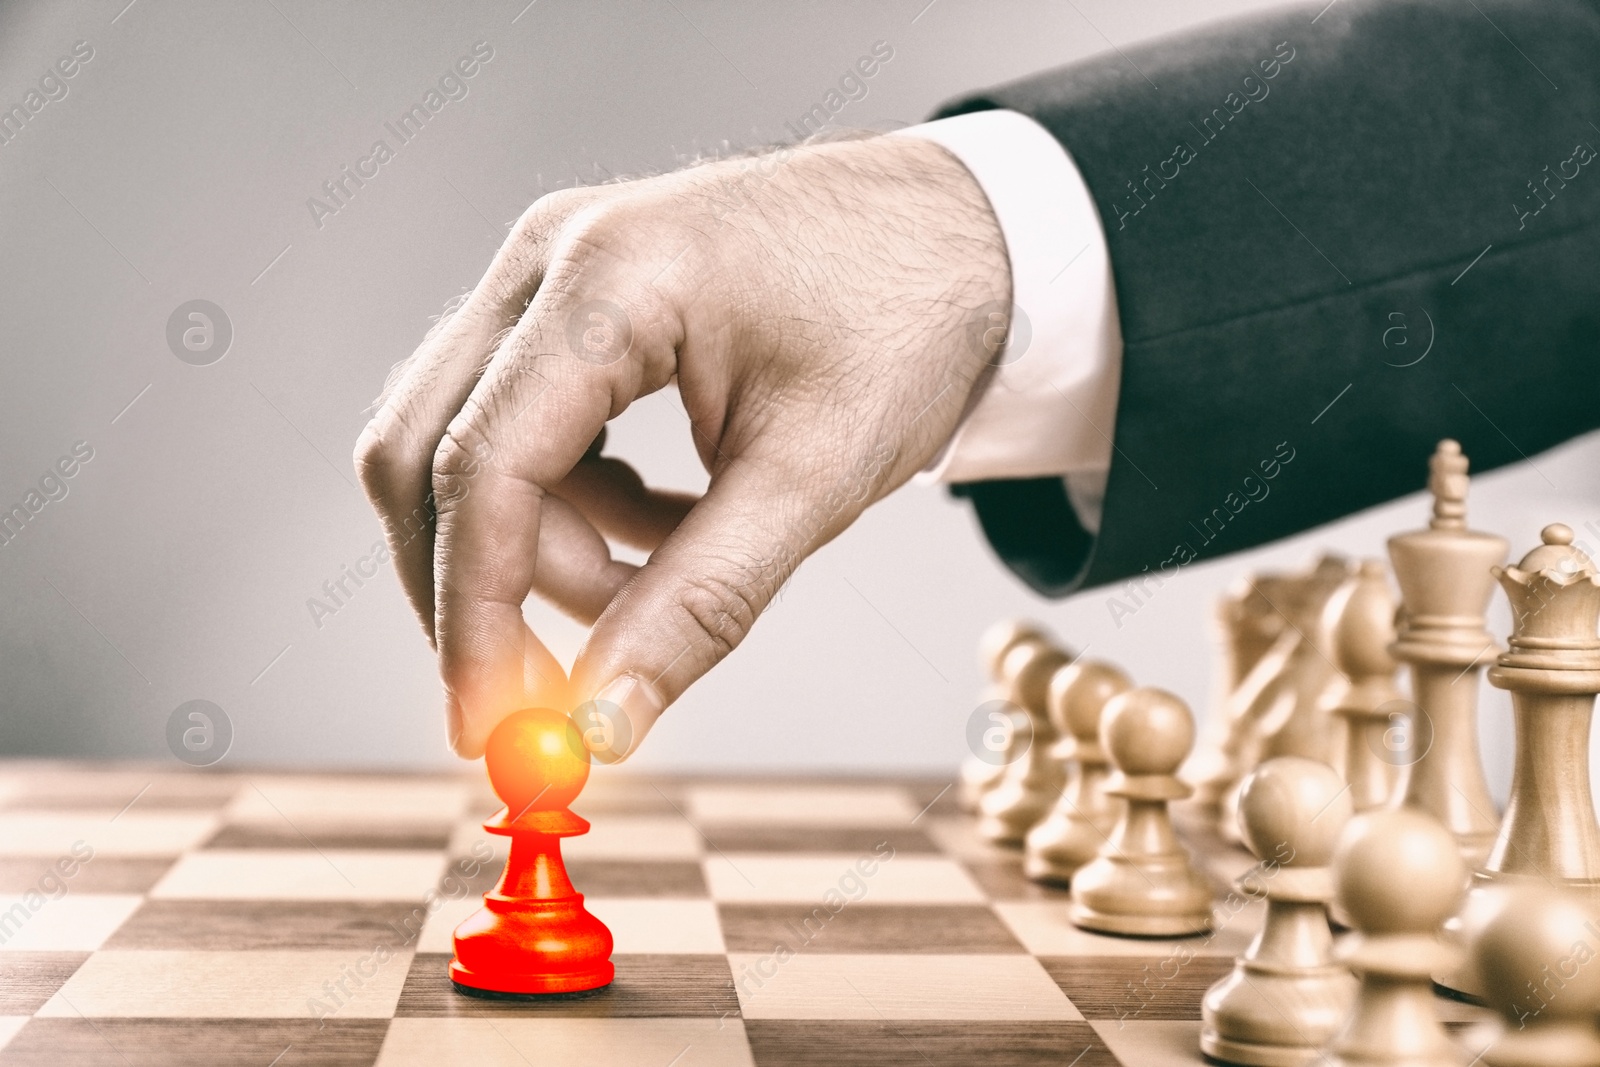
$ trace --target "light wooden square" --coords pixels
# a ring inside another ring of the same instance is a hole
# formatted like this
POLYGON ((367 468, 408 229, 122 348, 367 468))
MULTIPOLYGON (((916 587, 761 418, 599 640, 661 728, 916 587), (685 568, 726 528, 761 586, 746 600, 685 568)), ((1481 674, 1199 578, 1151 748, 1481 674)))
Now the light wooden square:
POLYGON ((392 1014, 409 969, 412 952, 393 952, 385 962, 370 952, 286 951, 215 952, 110 950, 93 954, 36 1014, 43 1017, 208 1018, 387 1018, 392 1014))
POLYGON ((1211 935, 1179 939, 1128 938, 1095 933, 1078 928, 1068 920, 1066 901, 998 901, 992 904, 993 909, 1028 951, 1036 956, 1117 956, 1162 958, 1181 946, 1186 946, 1196 955, 1233 957, 1244 951, 1259 929, 1265 915, 1265 905, 1259 901, 1246 904, 1230 917, 1225 909, 1219 908, 1216 928, 1211 935))
POLYGON ((404 1018, 393 1020, 377 1062, 377 1067, 438 1067, 442 1064, 469 1064, 479 1067, 635 1067, 642 1064, 676 1067, 752 1067, 753 1061, 740 1019, 644 1018, 635 1019, 533 1018, 506 1017, 498 1019, 438 1019, 404 1018))
POLYGON ((183 855, 149 893, 151 897, 220 900, 421 900, 438 882, 446 859, 438 852, 361 850, 209 850, 183 855))
POLYGON ((1006 859, 1014 861, 1018 854, 1015 850, 1004 849, 981 837, 977 832, 977 821, 973 816, 949 817, 926 816, 918 820, 917 826, 946 854, 961 860, 987 860, 1006 859))
POLYGON ((83 845, 93 850, 94 856, 175 856, 204 842, 214 833, 220 821, 215 814, 206 813, 117 811, 116 809, 62 812, 46 811, 0 812, 0 856, 38 856, 56 858, 82 854, 83 845), (78 844, 79 854, 71 851, 78 844))
POLYGON ((838 901, 888 903, 982 903, 986 898, 962 866, 944 857, 900 853, 887 860, 872 854, 798 854, 740 853, 709 855, 703 861, 709 887, 714 900, 739 903, 808 903, 837 905, 838 901), (866 860, 868 874, 856 865, 866 860))
POLYGON ((29 1021, 30 1016, 0 1016, 0 1050, 4 1048, 10 1041, 29 1021))
POLYGON ((67 895, 55 898, 21 895, 0 895, 0 951, 94 952, 138 907, 143 899, 140 895, 118 894, 74 894, 69 891, 67 895))
POLYGON ((714 785, 691 787, 687 792, 687 814, 692 821, 732 825, 784 825, 846 827, 909 827, 920 810, 905 790, 896 787, 842 784, 782 786, 752 785, 714 785))
POLYGON ((242 787, 225 812, 229 822, 311 824, 376 822, 390 825, 409 823, 449 823, 461 817, 469 800, 469 786, 463 782, 385 777, 359 778, 255 777, 242 787))
POLYGON ((1136 1064, 1140 1067, 1195 1067, 1204 1061, 1199 1049, 1201 1021, 1095 1021, 1090 1024, 1119 1061, 1125 1064, 1136 1064))
POLYGON ((797 953, 782 959, 776 955, 732 954, 729 959, 744 1018, 751 1019, 954 1020, 1081 1020, 1082 1016, 1034 958, 1020 955, 841 955, 797 953))

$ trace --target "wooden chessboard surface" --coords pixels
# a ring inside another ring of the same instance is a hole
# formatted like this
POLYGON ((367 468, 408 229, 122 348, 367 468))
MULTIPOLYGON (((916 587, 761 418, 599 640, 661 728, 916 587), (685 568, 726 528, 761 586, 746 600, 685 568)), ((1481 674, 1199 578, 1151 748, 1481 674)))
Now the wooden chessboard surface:
MULTIPOLYGON (((615 935, 616 982, 591 995, 533 1003, 465 998, 449 985, 450 932, 496 880, 505 846, 479 825, 497 806, 486 784, 470 777, 177 773, 164 769, 0 763, 0 1065, 407 1065, 695 1067, 699 1065, 1196 1065, 1200 998, 1258 929, 1263 904, 1225 895, 1229 882, 1252 865, 1247 853, 1192 833, 1189 839, 1218 884, 1219 929, 1210 937, 1165 942, 1085 934, 1064 920, 1063 894, 1022 878, 1018 854, 982 843, 946 780, 646 779, 600 769, 574 807, 595 825, 565 848, 573 881, 615 935)), ((1472 1020, 1475 1009, 1440 1000, 1454 1026, 1472 1020)))

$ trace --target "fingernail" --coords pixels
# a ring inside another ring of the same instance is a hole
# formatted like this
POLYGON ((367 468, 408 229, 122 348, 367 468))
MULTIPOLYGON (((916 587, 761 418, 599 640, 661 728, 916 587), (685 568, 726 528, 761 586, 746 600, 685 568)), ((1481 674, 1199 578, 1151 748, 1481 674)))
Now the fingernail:
POLYGON ((450 749, 460 755, 461 753, 460 745, 464 724, 464 715, 459 702, 452 693, 447 693, 445 699, 445 712, 447 736, 450 749))
POLYGON ((605 686, 591 703, 593 723, 584 728, 584 742, 598 763, 611 764, 619 762, 635 751, 664 710, 665 702, 655 687, 631 672, 620 676, 605 686))

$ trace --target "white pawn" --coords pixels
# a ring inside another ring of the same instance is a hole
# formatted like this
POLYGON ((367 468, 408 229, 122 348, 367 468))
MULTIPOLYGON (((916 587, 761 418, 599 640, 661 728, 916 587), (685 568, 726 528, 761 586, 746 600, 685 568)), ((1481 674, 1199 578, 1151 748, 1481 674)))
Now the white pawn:
POLYGON ((1045 706, 1052 674, 1069 662, 1070 656, 1058 648, 1041 642, 1028 642, 1014 646, 1004 659, 1001 671, 1012 680, 1012 699, 1026 716, 1025 732, 1017 731, 1003 779, 980 799, 978 832, 983 838, 1000 845, 1020 847, 1028 831, 1048 814, 1065 783, 1063 769, 1048 753, 1057 736, 1045 706))
POLYGON ((1537 881, 1510 887, 1497 886, 1487 891, 1496 897, 1491 918, 1471 938, 1472 965, 1485 1001, 1500 1014, 1502 1022, 1477 1033, 1471 1047, 1484 1047, 1482 1062, 1489 1067, 1595 1067, 1600 1064, 1600 1031, 1594 1023, 1600 1007, 1600 923, 1581 898, 1537 881))
POLYGON ((1106 787, 1106 793, 1125 799, 1125 810, 1095 859, 1072 876, 1068 917, 1075 925, 1097 932, 1135 936, 1177 937, 1207 932, 1212 926, 1212 891, 1175 835, 1168 807, 1170 801, 1188 797, 1193 791, 1175 775, 1194 743, 1194 718, 1181 698, 1162 690, 1142 686, 1118 695, 1107 704, 1101 724, 1101 742, 1116 769, 1106 787))
MULTIPOLYGON (((989 684, 983 699, 985 703, 1010 700, 1010 680, 1003 676, 1003 665, 1006 655, 1018 645, 1030 642, 1049 643, 1049 635, 1041 625, 1030 620, 1012 619, 997 622, 988 627, 981 636, 978 650, 979 660, 989 684)), ((962 765, 957 790, 957 800, 962 810, 977 811, 983 795, 999 783, 1004 774, 1008 761, 1001 759, 988 760, 972 754, 962 765)), ((1010 737, 1017 736, 1014 728, 1010 737)))
POLYGON ((1098 734, 1103 713, 1110 699, 1134 687, 1130 678, 1115 666, 1101 661, 1078 661, 1057 671, 1050 682, 1047 703, 1052 722, 1061 737, 1050 755, 1066 769, 1067 783, 1056 806, 1046 818, 1029 831, 1025 843, 1024 874, 1033 880, 1066 885, 1077 870, 1095 858, 1123 810, 1122 801, 1103 792, 1111 768, 1098 734))
POLYGON ((1263 763, 1243 782, 1239 802, 1242 837, 1262 863, 1240 878, 1241 891, 1268 899, 1263 927, 1229 974, 1210 988, 1202 1002, 1201 1052, 1212 1059, 1255 1067, 1294 1067, 1315 1062, 1348 1015, 1356 983, 1346 968, 1334 961, 1326 907, 1334 892, 1330 859, 1352 812, 1351 793, 1331 766, 1302 757, 1279 757, 1263 763))
POLYGON ((1357 813, 1388 806, 1395 792, 1401 767, 1410 759, 1410 747, 1397 748, 1393 740, 1402 733, 1394 728, 1402 697, 1394 682, 1398 666, 1388 647, 1394 642, 1396 602, 1388 586, 1386 567, 1379 559, 1365 559, 1347 597, 1338 604, 1338 616, 1333 628, 1335 661, 1351 684, 1333 713, 1346 722, 1345 778, 1349 782, 1354 808, 1357 813))
POLYGON ((1464 1067, 1467 1059, 1450 1040, 1437 1014, 1431 976, 1452 966, 1456 957, 1436 936, 1441 923, 1454 912, 1462 899, 1467 873, 1455 836, 1434 818, 1416 809, 1390 809, 1360 814, 1349 823, 1333 858, 1337 905, 1356 931, 1342 940, 1335 953, 1360 979, 1352 1013, 1321 1059, 1329 1067, 1464 1067))

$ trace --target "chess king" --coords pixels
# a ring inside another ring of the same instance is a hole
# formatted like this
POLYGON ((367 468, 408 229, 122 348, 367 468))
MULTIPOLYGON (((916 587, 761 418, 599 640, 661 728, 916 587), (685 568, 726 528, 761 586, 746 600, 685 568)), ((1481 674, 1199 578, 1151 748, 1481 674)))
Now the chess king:
POLYGON ((486 746, 486 764, 492 787, 507 806, 483 825, 488 833, 510 837, 510 854, 498 885, 485 896, 484 907, 460 924, 454 932, 455 954, 448 971, 457 990, 472 995, 506 996, 574 993, 603 987, 613 981, 612 934, 602 922, 587 911, 567 875, 560 851, 561 838, 587 833, 590 823, 568 809, 586 782, 590 767, 589 754, 571 718, 552 709, 525 709, 512 714, 493 731, 486 746))

